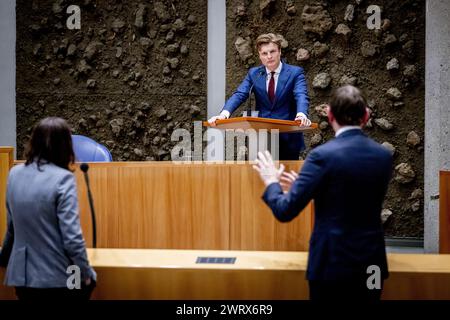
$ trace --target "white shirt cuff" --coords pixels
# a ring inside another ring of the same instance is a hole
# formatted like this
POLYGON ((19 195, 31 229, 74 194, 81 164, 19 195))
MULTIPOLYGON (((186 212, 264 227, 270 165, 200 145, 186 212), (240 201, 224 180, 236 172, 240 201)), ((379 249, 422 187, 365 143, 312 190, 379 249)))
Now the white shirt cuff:
POLYGON ((226 110, 224 110, 219 114, 222 116, 224 116, 228 119, 230 116, 230 112, 226 110))

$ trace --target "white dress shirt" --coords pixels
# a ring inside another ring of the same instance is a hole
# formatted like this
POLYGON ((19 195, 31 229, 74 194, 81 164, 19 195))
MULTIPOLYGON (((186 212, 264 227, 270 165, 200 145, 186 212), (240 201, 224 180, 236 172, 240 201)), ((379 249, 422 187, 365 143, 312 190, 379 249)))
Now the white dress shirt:
MULTIPOLYGON (((274 80, 275 84, 274 91, 276 93, 278 78, 282 68, 282 62, 280 62, 279 66, 274 70, 275 74, 274 75, 274 80)), ((269 83, 272 75, 271 76, 271 72, 267 67, 266 70, 266 75, 267 73, 266 82, 266 91, 268 92, 269 83)))
POLYGON ((342 127, 336 131, 335 136, 336 137, 337 137, 343 133, 350 130, 356 130, 354 129, 362 130, 360 126, 349 126, 351 125, 342 127))

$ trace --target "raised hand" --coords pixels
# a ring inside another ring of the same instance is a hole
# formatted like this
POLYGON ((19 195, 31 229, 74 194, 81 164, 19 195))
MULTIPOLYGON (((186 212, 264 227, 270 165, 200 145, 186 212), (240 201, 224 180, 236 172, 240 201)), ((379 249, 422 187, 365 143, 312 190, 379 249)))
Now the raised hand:
POLYGON ((283 164, 277 169, 275 165, 271 156, 270 152, 266 150, 265 152, 258 152, 258 157, 256 160, 256 165, 253 165, 253 167, 259 174, 266 187, 272 183, 279 183, 281 177, 283 173, 285 168, 283 164))

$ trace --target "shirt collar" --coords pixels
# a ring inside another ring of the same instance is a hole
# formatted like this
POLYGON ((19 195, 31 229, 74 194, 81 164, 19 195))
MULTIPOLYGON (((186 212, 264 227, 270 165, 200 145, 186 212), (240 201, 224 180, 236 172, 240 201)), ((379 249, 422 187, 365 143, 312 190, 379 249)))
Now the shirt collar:
POLYGON ((358 130, 362 130, 360 126, 346 126, 342 127, 336 131, 335 136, 336 137, 337 137, 343 133, 347 131, 358 129, 358 130))
MULTIPOLYGON (((282 62, 280 61, 279 65, 274 71, 277 76, 281 71, 282 67, 282 62)), ((269 74, 272 72, 266 67, 265 70, 266 68, 266 73, 269 74)))

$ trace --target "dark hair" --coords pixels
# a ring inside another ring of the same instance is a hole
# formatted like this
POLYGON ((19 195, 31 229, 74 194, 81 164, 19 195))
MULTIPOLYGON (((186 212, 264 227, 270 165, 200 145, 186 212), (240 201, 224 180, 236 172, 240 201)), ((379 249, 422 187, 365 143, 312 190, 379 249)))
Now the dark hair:
POLYGON ((30 139, 27 145, 25 152, 26 165, 36 162, 38 166, 42 163, 52 163, 62 168, 69 170, 69 165, 73 163, 75 158, 72 143, 72 139, 70 127, 64 119, 56 117, 48 117, 41 120, 34 128, 30 139))
POLYGON ((366 100, 363 95, 359 89, 353 86, 349 85, 345 85, 334 90, 331 96, 330 103, 330 110, 335 118, 339 125, 360 125, 364 118, 366 111, 366 107, 367 105, 366 100))

